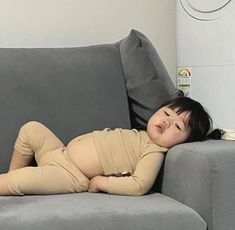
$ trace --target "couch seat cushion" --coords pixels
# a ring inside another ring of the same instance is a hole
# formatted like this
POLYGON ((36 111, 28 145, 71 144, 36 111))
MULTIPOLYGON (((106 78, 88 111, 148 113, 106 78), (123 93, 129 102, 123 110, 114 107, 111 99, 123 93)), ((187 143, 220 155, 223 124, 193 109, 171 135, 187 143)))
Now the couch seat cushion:
POLYGON ((152 229, 156 230, 202 230, 206 229, 206 224, 198 214, 190 208, 170 198, 158 193, 149 194, 144 196, 137 197, 125 196, 117 196, 99 193, 81 193, 77 194, 68 194, 62 195, 40 196, 10 197, 0 197, 0 229, 9 230, 50 230, 89 230, 93 229, 100 230, 116 230, 125 229, 132 230, 143 229, 148 230, 152 229))

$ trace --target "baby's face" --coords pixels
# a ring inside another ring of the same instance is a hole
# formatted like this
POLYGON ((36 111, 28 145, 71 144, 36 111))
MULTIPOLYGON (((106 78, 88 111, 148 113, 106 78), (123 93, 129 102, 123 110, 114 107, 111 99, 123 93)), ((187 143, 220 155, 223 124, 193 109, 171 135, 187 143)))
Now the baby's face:
POLYGON ((166 106, 160 109, 152 115, 152 116, 149 120, 147 126, 147 133, 149 137, 154 143, 167 148, 173 147, 175 145, 183 142, 188 138, 190 133, 190 129, 188 125, 188 121, 190 117, 190 112, 185 111, 180 114, 176 113, 177 109, 172 109, 166 106))

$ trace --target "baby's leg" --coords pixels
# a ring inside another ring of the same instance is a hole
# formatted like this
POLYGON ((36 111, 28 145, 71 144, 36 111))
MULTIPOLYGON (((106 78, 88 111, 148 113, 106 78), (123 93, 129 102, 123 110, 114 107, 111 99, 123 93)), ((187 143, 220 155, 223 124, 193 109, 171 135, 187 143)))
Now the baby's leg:
POLYGON ((32 155, 24 155, 20 153, 16 150, 14 149, 11 160, 9 168, 9 171, 25 167, 30 165, 32 161, 34 156, 32 155))
POLYGON ((34 156, 37 162, 38 162, 42 155, 47 152, 64 146, 62 142, 46 127, 40 123, 35 121, 31 121, 22 126, 20 130, 15 144, 12 158, 9 169, 10 171, 24 167, 29 165, 34 156))
POLYGON ((12 194, 8 188, 7 183, 7 175, 6 173, 4 174, 0 174, 0 195, 12 195, 12 194))
MULTIPOLYGON (((80 180, 75 182, 73 177, 64 169, 60 167, 52 165, 46 165, 48 166, 36 167, 27 167, 11 171, 7 173, 6 184, 8 189, 12 195, 41 194, 55 194, 70 193, 88 191, 89 181, 85 176, 81 176, 80 180)), ((0 195, 5 195, 0 190, 0 195)))

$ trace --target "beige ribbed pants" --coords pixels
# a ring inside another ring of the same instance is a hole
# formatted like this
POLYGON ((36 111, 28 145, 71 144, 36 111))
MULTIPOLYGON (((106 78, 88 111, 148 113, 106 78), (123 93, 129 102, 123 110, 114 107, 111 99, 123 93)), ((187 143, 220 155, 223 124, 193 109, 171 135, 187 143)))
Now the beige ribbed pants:
POLYGON ((31 194, 52 194, 71 193, 87 191, 89 186, 89 180, 73 162, 72 162, 67 154, 66 148, 62 142, 46 127, 40 123, 35 121, 31 121, 22 126, 19 132, 14 148, 20 153, 24 155, 34 155, 36 161, 38 166, 36 167, 26 167, 8 172, 7 181, 8 187, 12 194, 18 195, 31 194))

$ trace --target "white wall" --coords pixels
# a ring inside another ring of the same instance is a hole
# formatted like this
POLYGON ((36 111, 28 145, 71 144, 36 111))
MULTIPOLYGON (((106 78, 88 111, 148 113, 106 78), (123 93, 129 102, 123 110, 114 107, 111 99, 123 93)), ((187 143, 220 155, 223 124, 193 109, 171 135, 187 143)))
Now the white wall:
POLYGON ((177 63, 178 67, 190 67, 192 72, 191 81, 191 96, 202 103, 208 110, 213 119, 215 127, 231 129, 235 129, 235 105, 234 101, 235 95, 235 44, 235 1, 226 1, 219 0, 215 1, 193 0, 177 0, 177 63), (230 3, 223 7, 225 2, 230 3))
POLYGON ((83 46, 104 43, 113 43, 127 36, 132 27, 142 32, 152 41, 159 53, 168 71, 173 79, 175 79, 176 71, 176 45, 175 18, 176 10, 175 1, 171 0, 0 0, 0 47, 54 47, 83 46))

